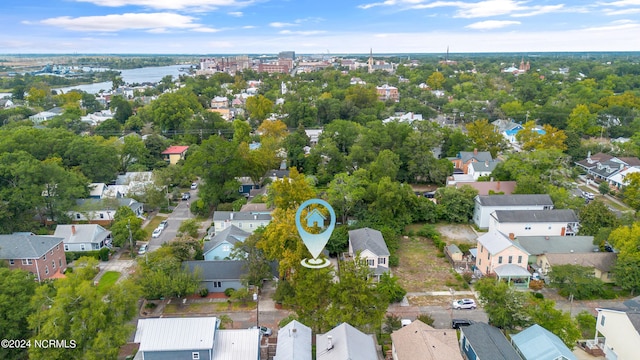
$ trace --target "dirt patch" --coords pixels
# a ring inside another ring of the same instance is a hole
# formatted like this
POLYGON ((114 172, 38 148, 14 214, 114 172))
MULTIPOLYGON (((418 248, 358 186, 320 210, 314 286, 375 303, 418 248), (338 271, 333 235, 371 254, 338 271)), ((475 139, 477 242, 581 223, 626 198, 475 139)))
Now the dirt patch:
POLYGON ((447 296, 408 296, 407 299, 412 306, 443 306, 445 307, 450 306, 451 298, 447 296))
POLYGON ((447 291, 451 287, 457 288, 462 285, 455 278, 450 264, 440 253, 431 240, 420 237, 401 237, 398 253, 400 262, 398 267, 393 269, 393 273, 398 279, 400 285, 409 292, 442 291, 447 291))
POLYGON ((478 236, 470 225, 454 224, 439 224, 435 227, 441 235, 441 238, 446 241, 447 244, 454 243, 463 243, 476 244, 478 236))

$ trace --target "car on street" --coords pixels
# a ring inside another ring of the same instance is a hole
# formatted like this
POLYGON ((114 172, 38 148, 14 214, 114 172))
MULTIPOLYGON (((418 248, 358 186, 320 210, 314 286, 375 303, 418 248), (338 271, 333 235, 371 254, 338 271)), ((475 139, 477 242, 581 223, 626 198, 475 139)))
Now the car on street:
POLYGON ((162 231, 162 229, 158 227, 159 228, 154 229, 154 231, 152 233, 152 238, 157 238, 161 235, 162 231))
POLYGON ((589 200, 593 200, 595 199, 595 195, 593 193, 586 191, 582 191, 582 195, 585 199, 589 200))
POLYGON ((163 222, 162 220, 158 226, 158 228, 160 228, 162 230, 166 229, 168 226, 168 220, 163 220, 163 222))
MULTIPOLYGON (((269 328, 264 326, 260 326, 259 328, 262 335, 267 336, 273 335, 272 334, 272 329, 269 328)), ((256 329, 259 327, 255 326, 253 326, 249 329, 256 329)))
POLYGON ((477 306, 474 300, 472 299, 461 299, 457 300, 453 300, 452 307, 455 309, 475 309, 477 306))
POLYGON ((466 319, 453 319, 452 322, 452 328, 455 329, 459 329, 462 327, 473 325, 474 321, 466 319))
POLYGON ((189 200, 191 196, 190 192, 185 192, 184 194, 183 192, 182 199, 183 200, 189 200))
POLYGON ((198 186, 199 185, 195 182, 194 181, 191 185, 190 189, 192 190, 196 190, 198 186))
POLYGON ((146 254, 148 247, 148 245, 146 244, 142 244, 144 245, 141 245, 138 251, 138 255, 142 255, 146 254))

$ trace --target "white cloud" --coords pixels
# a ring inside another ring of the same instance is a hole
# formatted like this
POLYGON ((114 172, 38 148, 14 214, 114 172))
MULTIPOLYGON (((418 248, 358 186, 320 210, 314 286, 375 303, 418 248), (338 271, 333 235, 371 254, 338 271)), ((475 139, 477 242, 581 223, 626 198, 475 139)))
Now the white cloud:
POLYGON ((497 29, 513 25, 519 25, 522 23, 518 21, 512 21, 504 20, 506 21, 493 20, 484 21, 478 22, 465 26, 467 28, 479 30, 497 29))
POLYGON ((163 32, 168 29, 187 29, 202 28, 199 24, 194 23, 195 18, 188 16, 170 13, 125 13, 100 16, 94 16, 78 17, 74 18, 67 16, 51 18, 40 21, 40 23, 74 31, 109 32, 115 32, 125 30, 144 30, 156 32, 163 32))
POLYGON ((253 29, 257 27, 253 25, 246 25, 248 26, 244 26, 241 28, 246 29, 253 29))
POLYGON ((191 30, 195 32, 212 33, 218 32, 221 30, 217 29, 208 27, 196 27, 192 29, 191 30))
POLYGON ((229 12, 228 15, 236 17, 242 17, 244 15, 243 12, 237 11, 235 12, 229 12))
POLYGON ((326 31, 317 30, 307 31, 295 31, 287 30, 283 30, 279 32, 279 34, 288 35, 304 35, 302 36, 316 35, 326 33, 326 31))
POLYGON ((586 31, 591 31, 602 32, 622 30, 635 29, 640 29, 640 23, 632 20, 617 20, 619 21, 614 21, 607 25, 601 26, 596 26, 583 29, 586 31))
POLYGON ((135 6, 145 7, 155 9, 178 10, 198 8, 203 9, 215 9, 221 7, 243 7, 251 4, 255 1, 249 0, 245 1, 229 0, 74 0, 78 2, 87 2, 99 6, 112 7, 135 6))
POLYGON ((627 6, 640 6, 640 0, 621 0, 617 1, 609 2, 604 2, 600 3, 601 5, 610 6, 622 7, 627 6))
POLYGON ((618 15, 626 15, 640 13, 640 8, 629 8, 627 9, 614 10, 612 9, 605 9, 604 11, 605 15, 613 16, 618 15))
POLYGON ((276 22, 272 22, 268 25, 275 28, 280 28, 287 27, 295 26, 299 25, 294 23, 276 22))

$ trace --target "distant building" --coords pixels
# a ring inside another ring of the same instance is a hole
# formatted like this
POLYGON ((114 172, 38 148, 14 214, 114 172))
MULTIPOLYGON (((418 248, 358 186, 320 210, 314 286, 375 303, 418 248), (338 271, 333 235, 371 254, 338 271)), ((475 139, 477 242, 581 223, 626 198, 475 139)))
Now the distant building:
POLYGON ((187 151, 189 148, 189 146, 171 146, 161 153, 164 160, 167 161, 170 165, 174 165, 178 163, 178 161, 185 159, 187 151))
POLYGON ((286 59, 295 60, 295 51, 280 51, 278 55, 278 59, 286 59))
POLYGON ((399 93, 397 88, 393 86, 387 85, 389 84, 384 84, 384 85, 376 87, 376 91, 378 96, 378 99, 382 101, 386 101, 391 100, 397 102, 399 101, 399 93))

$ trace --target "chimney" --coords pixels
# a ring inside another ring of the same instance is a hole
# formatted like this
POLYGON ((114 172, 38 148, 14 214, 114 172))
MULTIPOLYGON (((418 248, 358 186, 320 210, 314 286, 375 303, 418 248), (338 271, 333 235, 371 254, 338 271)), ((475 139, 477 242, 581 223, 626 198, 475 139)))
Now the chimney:
POLYGON ((485 160, 485 167, 489 167, 489 163, 488 160, 485 160))
POLYGON ((515 234, 513 233, 509 233, 509 235, 508 235, 510 240, 513 241, 515 238, 515 234))
POLYGON ((72 235, 75 235, 76 233, 76 229, 75 225, 72 225, 71 227, 71 231, 72 235))
POLYGON ((254 214, 254 220, 257 220, 257 214, 254 214))
POLYGON ((232 211, 230 214, 230 220, 233 220, 234 216, 234 214, 232 211))
POLYGON ((478 149, 476 148, 474 148, 474 155, 477 155, 478 153, 478 149))
POLYGON ((327 350, 329 350, 333 349, 332 337, 333 336, 329 335, 327 337, 327 350))

